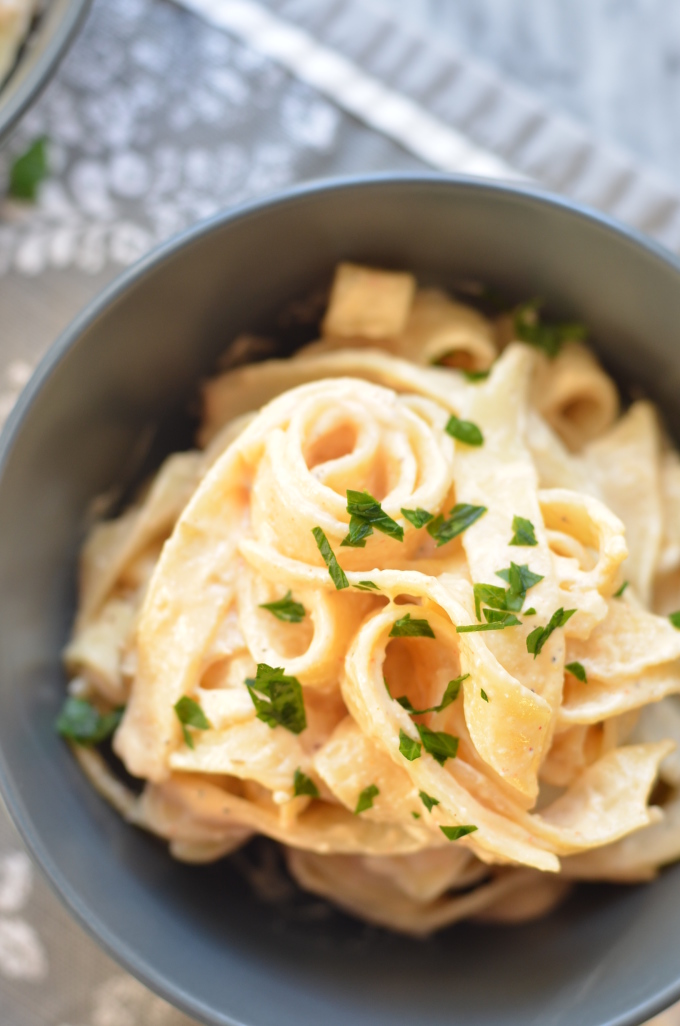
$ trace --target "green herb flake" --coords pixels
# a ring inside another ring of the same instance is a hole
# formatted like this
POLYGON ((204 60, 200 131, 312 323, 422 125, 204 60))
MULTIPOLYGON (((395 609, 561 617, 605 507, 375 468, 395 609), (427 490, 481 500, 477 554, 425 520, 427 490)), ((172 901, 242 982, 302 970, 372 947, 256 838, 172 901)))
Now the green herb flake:
POLYGON ((417 528, 421 528, 434 519, 434 515, 419 507, 414 510, 403 508, 400 511, 407 521, 417 528))
POLYGON ((43 136, 34 141, 26 151, 16 158, 10 169, 9 178, 9 195, 14 198, 34 202, 37 198, 39 185, 48 176, 47 143, 47 138, 43 136))
POLYGON ((506 590, 498 586, 480 583, 473 586, 473 590, 475 603, 475 608, 477 619, 481 621, 481 602, 497 610, 502 610, 506 609, 506 590))
POLYGON ((447 520, 441 514, 427 524, 427 530, 436 542, 438 547, 442 546, 463 532, 473 524, 487 511, 486 507, 461 503, 455 505, 450 511, 450 515, 447 520))
POLYGON ((583 341, 587 334, 585 326, 579 323, 557 323, 552 325, 542 324, 540 318, 540 308, 543 300, 534 299, 517 307, 513 314, 513 325, 515 337, 519 340, 540 349, 550 358, 557 356, 565 342, 571 340, 583 341))
POLYGON ((451 415, 445 427, 445 431, 452 437, 469 446, 478 447, 482 445, 484 440, 480 428, 472 422, 460 419, 454 415, 451 415))
POLYGON ((477 383, 488 379, 490 373, 490 369, 485 370, 462 370, 462 373, 466 380, 471 383, 477 383))
POLYGON ((432 808, 440 804, 439 800, 429 795, 425 791, 419 790, 419 796, 425 807, 426 807, 427 811, 431 812, 432 808))
POLYGON ((183 696, 173 707, 182 727, 182 731, 185 743, 191 750, 195 747, 193 739, 187 728, 190 727, 204 731, 210 729, 211 725, 201 707, 196 701, 187 696, 183 696))
POLYGON ((445 761, 449 758, 455 758, 457 754, 459 739, 456 737, 445 732, 438 732, 434 731, 422 724, 416 724, 423 746, 426 752, 433 756, 440 765, 444 765, 445 761))
POLYGON ((525 616, 536 615, 537 610, 533 607, 531 607, 525 610, 524 609, 523 615, 525 616))
POLYGON ((380 592, 381 589, 373 582, 369 580, 365 580, 353 585, 354 588, 361 591, 371 591, 380 592))
POLYGON ((301 685, 296 677, 286 675, 283 668, 274 668, 261 662, 257 667, 256 678, 247 678, 245 682, 258 718, 272 728, 280 726, 295 734, 300 734, 307 726, 305 709, 301 685))
POLYGON ((372 808, 374 798, 380 793, 378 787, 374 784, 370 784, 360 792, 354 812, 357 815, 372 808))
POLYGON ((673 627, 680 630, 680 611, 677 611, 669 615, 669 620, 673 627))
POLYGON ((455 841, 478 830, 478 827, 474 825, 462 825, 458 826, 440 826, 440 830, 449 841, 455 841))
POLYGON ((521 625, 521 621, 512 613, 504 611, 491 609, 484 609, 483 614, 488 624, 501 624, 504 628, 508 627, 521 625))
POLYGON ((286 594, 283 598, 273 602, 260 604, 259 608, 266 609, 278 619, 285 622, 298 623, 302 621, 306 614, 304 606, 293 599, 291 590, 288 590, 286 594))
POLYGON ((296 768, 294 776, 294 794, 296 797, 303 796, 308 796, 317 799, 320 795, 318 788, 312 779, 300 770, 300 768, 296 768))
POLYGON ((349 587, 349 582, 343 570, 339 565, 328 540, 321 528, 317 526, 312 529, 319 551, 328 569, 331 578, 337 590, 341 590, 345 588, 349 587))
POLYGON ((484 689, 480 689, 480 695, 482 699, 483 700, 488 703, 489 703, 489 699, 484 689))
MULTIPOLYGON (((470 676, 468 672, 450 681, 447 686, 441 701, 438 705, 419 710, 414 708, 407 696, 398 697, 396 700, 410 715, 423 715, 427 713, 437 712, 441 712, 457 699, 462 683, 470 676)), ((389 688, 385 680, 386 686, 389 694, 389 688)))
POLYGON ((511 562, 510 567, 496 572, 496 575, 509 584, 504 608, 514 611, 520 611, 528 590, 543 580, 543 576, 532 572, 526 564, 520 565, 511 562))
POLYGON ((380 502, 367 492, 361 492, 349 489, 347 493, 347 510, 350 514, 349 533, 341 543, 342 546, 365 547, 365 538, 372 534, 374 528, 398 541, 403 541, 404 530, 396 521, 383 511, 380 502))
POLYGON ((413 739, 400 728, 399 739, 399 752, 409 761, 414 761, 421 757, 421 753, 422 745, 413 739))
POLYGON ((415 820, 417 820, 421 818, 421 814, 417 812, 413 811, 412 810, 411 815, 415 820))
POLYGON ((425 637, 434 639, 435 635, 428 621, 424 619, 411 619, 411 614, 408 612, 405 616, 395 621, 390 632, 389 637, 425 637))
POLYGON ((512 528, 515 533, 509 543, 512 546, 537 546, 538 542, 535 535, 534 527, 531 521, 525 518, 518 516, 513 516, 512 528))
MULTIPOLYGON (((501 614, 509 618, 498 621, 468 625, 462 625, 456 626, 457 633, 469 633, 502 630, 513 626, 520 625, 521 622, 512 614, 501 614)), ((485 614, 492 611, 484 610, 485 614)))
POLYGON ((527 636, 526 643, 528 653, 534 655, 535 659, 540 652, 548 639, 555 630, 564 626, 576 611, 575 609, 567 610, 560 608, 552 615, 548 624, 544 627, 537 627, 527 636))
POLYGON ((622 597, 627 588, 629 584, 629 580, 625 580, 622 584, 618 590, 614 593, 613 597, 619 598, 622 597))
POLYGON ((565 669, 582 683, 587 683, 587 675, 584 666, 578 661, 567 663, 565 669))
POLYGON ((67 696, 55 723, 55 729, 62 736, 83 746, 88 746, 100 744, 114 733, 120 723, 125 707, 120 707, 110 713, 101 713, 85 699, 67 696))

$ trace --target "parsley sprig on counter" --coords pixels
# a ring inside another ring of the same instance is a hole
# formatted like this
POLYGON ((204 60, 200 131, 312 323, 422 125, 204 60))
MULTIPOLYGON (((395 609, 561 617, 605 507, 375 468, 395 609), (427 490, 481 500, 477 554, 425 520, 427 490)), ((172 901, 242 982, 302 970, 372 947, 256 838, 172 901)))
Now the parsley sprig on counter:
POLYGON ((39 185, 48 176, 47 138, 43 136, 34 141, 25 151, 16 158, 10 168, 9 179, 9 195, 14 198, 34 202, 37 198, 39 185))

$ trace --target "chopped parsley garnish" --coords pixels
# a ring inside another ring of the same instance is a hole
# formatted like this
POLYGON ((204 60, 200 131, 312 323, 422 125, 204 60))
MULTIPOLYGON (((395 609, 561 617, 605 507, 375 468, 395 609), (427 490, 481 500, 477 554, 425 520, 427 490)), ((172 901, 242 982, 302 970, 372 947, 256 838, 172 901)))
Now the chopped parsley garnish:
POLYGON ((283 598, 273 602, 260 604, 259 608, 265 609, 272 613, 276 618, 284 622, 297 623, 301 622, 306 614, 304 606, 300 603, 295 601, 292 596, 292 591, 288 590, 286 594, 283 598))
POLYGON ((370 784, 360 792, 355 810, 357 815, 373 807, 373 799, 380 793, 378 787, 374 784, 370 784))
POLYGON ((483 700, 488 703, 489 699, 484 689, 480 689, 480 693, 482 700, 483 700))
POLYGON ((575 609, 567 610, 560 608, 551 616, 549 623, 544 627, 537 627, 528 635, 526 640, 527 650, 529 654, 533 654, 535 659, 541 651, 544 645, 548 639, 555 630, 564 626, 576 611, 575 609))
POLYGON ((629 580, 625 580, 620 587, 614 594, 613 597, 619 598, 623 595, 629 584, 629 580))
POLYGON ((483 602, 494 609, 503 610, 506 608, 506 589, 494 585, 482 584, 475 584, 473 588, 475 603, 475 608, 477 619, 481 621, 481 603, 483 602))
POLYGON ((414 811, 411 811, 411 816, 416 820, 421 818, 421 814, 414 811))
POLYGON ((484 440, 481 430, 477 425, 470 421, 462 420, 454 415, 451 415, 445 427, 446 432, 451 436, 461 442, 470 446, 478 447, 482 445, 484 440))
POLYGON ((521 625, 521 621, 512 613, 499 610, 489 609, 484 608, 483 613, 488 624, 500 624, 504 627, 508 627, 521 625))
POLYGON ((191 750, 195 747, 193 739, 187 728, 190 727, 204 731, 210 729, 211 725, 201 707, 196 701, 187 696, 182 696, 174 706, 174 709, 182 727, 182 731, 185 743, 191 750))
POLYGON ((409 761, 414 761, 421 757, 421 744, 413 739, 400 728, 399 739, 399 752, 409 761))
POLYGON ((525 610, 524 609, 523 615, 525 616, 536 615, 537 610, 533 607, 531 607, 525 610))
POLYGON ((489 619, 495 611, 485 609, 484 613, 489 622, 469 625, 456 626, 457 633, 468 633, 501 630, 510 627, 520 625, 521 621, 513 614, 509 613, 498 613, 500 620, 492 620, 489 619))
POLYGON ((369 580, 365 580, 353 585, 357 590, 366 591, 375 591, 379 592, 380 588, 373 582, 369 580))
MULTIPOLYGON (((443 696, 442 700, 438 705, 419 710, 414 708, 407 696, 401 696, 395 700, 411 715, 421 715, 433 712, 441 712, 457 699, 463 681, 470 677, 469 673, 460 676, 454 679, 449 682, 443 696)), ((385 680, 385 684, 389 693, 389 688, 385 680)))
POLYGON ((456 737, 445 732, 438 732, 434 731, 422 724, 416 724, 425 751, 434 757, 439 764, 443 765, 448 758, 455 758, 457 754, 459 739, 456 737))
POLYGON ((274 668, 261 662, 257 667, 256 678, 247 678, 245 682, 255 709, 257 717, 273 729, 277 726, 281 726, 295 734, 300 734, 307 726, 305 709, 301 685, 296 677, 286 675, 283 668, 274 668))
POLYGON ((349 582, 343 570, 339 565, 328 540, 321 528, 317 526, 312 529, 319 551, 328 569, 331 578, 337 590, 341 590, 345 588, 349 587, 349 582))
POLYGON ((429 795, 425 791, 419 790, 419 796, 427 810, 431 812, 433 807, 440 804, 439 800, 429 795))
POLYGON ((396 521, 383 511, 380 502, 367 492, 361 492, 353 490, 347 490, 347 510, 350 514, 349 534, 341 542, 341 546, 360 547, 365 547, 365 538, 373 534, 373 528, 399 541, 403 541, 404 530, 396 521))
POLYGON ((509 543, 512 546, 534 546, 538 545, 533 524, 530 520, 519 516, 513 516, 512 528, 515 533, 509 543))
POLYGON ((506 581, 510 585, 506 594, 505 608, 514 611, 520 611, 528 590, 543 580, 543 576, 532 572, 526 564, 520 565, 511 562, 510 567, 496 572, 497 576, 506 581))
POLYGON ((314 798, 319 798, 319 793, 318 788, 312 779, 304 773, 297 767, 294 776, 294 796, 308 796, 314 798))
POLYGON ((680 629, 680 611, 677 611, 669 615, 669 619, 671 623, 676 629, 680 629))
POLYGON ((585 340, 587 332, 584 325, 576 323, 562 323, 547 325, 541 323, 539 312, 543 300, 534 299, 517 307, 513 315, 513 322, 514 332, 517 339, 540 349, 550 358, 556 357, 565 341, 572 340, 585 340))
POLYGON ((451 509, 449 518, 445 519, 443 515, 438 516, 427 525, 427 530, 436 542, 438 547, 448 542, 463 532, 474 523, 487 511, 487 507, 458 503, 451 509))
POLYGON ((96 745, 107 739, 117 728, 122 718, 124 706, 108 713, 101 713, 85 699, 69 696, 65 700, 55 724, 55 729, 61 736, 84 746, 96 745))
POLYGON ((405 616, 395 621, 389 634, 388 637, 425 637, 434 639, 435 635, 429 623, 426 619, 411 619, 411 614, 407 613, 405 616))
POLYGON ((401 510, 402 515, 416 528, 421 528, 434 519, 434 515, 419 507, 414 510, 403 508, 401 510))
POLYGON ((587 683, 587 676, 586 671, 581 662, 575 661, 566 664, 566 670, 582 683, 587 683))
POLYGON ((11 166, 9 176, 9 195, 15 198, 30 201, 35 201, 38 193, 38 187, 48 173, 47 148, 47 138, 43 136, 34 141, 26 151, 16 158, 11 166))
POLYGON ((490 376, 490 369, 486 370, 463 370, 462 373, 468 382, 475 383, 485 380, 490 376))
POLYGON ((455 841, 478 830, 478 827, 474 825, 463 825, 459 826, 440 826, 440 831, 451 841, 455 841))

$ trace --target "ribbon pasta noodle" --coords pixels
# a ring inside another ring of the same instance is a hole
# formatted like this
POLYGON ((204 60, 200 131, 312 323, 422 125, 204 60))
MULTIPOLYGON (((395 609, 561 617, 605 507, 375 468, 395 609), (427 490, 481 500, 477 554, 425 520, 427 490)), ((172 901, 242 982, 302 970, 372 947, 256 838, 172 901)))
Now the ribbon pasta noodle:
POLYGON ((71 741, 92 784, 130 821, 168 840, 173 856, 194 863, 223 857, 259 832, 282 844, 289 871, 302 887, 373 923, 421 936, 467 917, 516 922, 549 912, 576 879, 647 880, 680 852, 680 657, 680 584, 680 461, 666 441, 653 406, 637 401, 619 418, 619 395, 574 326, 543 325, 537 310, 493 320, 439 290, 418 288, 412 275, 347 265, 338 267, 320 338, 291 357, 232 368, 206 383, 198 450, 171 455, 128 511, 93 528, 82 551, 80 607, 65 658, 71 681, 57 728, 71 741), (113 751, 143 787, 137 796, 120 783, 96 744, 111 734, 113 751))

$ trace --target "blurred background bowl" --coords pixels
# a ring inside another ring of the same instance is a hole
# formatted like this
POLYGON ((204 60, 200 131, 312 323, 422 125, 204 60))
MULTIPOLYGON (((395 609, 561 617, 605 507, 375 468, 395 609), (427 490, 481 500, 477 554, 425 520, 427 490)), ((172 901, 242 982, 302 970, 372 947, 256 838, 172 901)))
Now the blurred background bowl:
POLYGON ((310 185, 210 220, 167 244, 127 272, 89 307, 50 350, 11 416, 0 444, 0 779, 7 804, 33 855, 74 915, 110 953, 148 985, 198 1019, 216 1026, 413 1026, 530 1026, 634 1026, 680 996, 680 866, 667 869, 655 883, 638 887, 586 886, 546 920, 509 928, 462 923, 425 942, 394 936, 325 910, 315 898, 279 905, 258 899, 230 860, 195 868, 172 861, 164 844, 128 825, 97 795, 52 727, 66 684, 59 659, 74 612, 77 555, 92 498, 142 473, 140 439, 153 439, 146 468, 172 448, 192 441, 188 408, 200 380, 239 331, 278 336, 291 349, 310 328, 280 316, 287 304, 327 286, 338 259, 413 270, 423 283, 452 287, 462 279, 483 281, 515 301, 539 294, 555 315, 585 321, 604 363, 659 403, 679 438, 680 326, 680 263, 656 245, 600 216, 529 189, 433 175, 388 175, 310 185))
POLYGON ((0 146, 4 142, 14 126, 36 99, 50 80, 84 20, 92 0, 49 0, 45 9, 38 13, 30 32, 19 53, 14 67, 0 85, 0 146))

